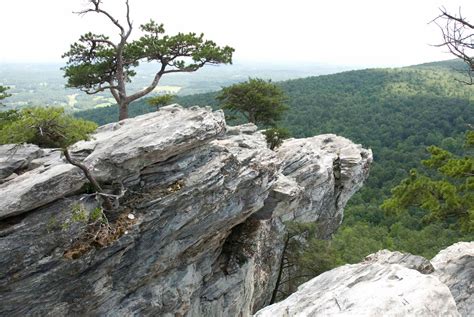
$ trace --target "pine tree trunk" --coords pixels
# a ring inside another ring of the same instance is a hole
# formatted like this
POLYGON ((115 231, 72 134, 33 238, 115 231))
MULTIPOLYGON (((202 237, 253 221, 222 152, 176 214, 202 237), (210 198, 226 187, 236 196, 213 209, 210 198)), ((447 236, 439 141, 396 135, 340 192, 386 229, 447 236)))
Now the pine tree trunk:
POLYGON ((249 112, 249 117, 248 119, 250 123, 256 124, 255 113, 253 112, 249 112))
POLYGON ((277 279, 274 290, 273 290, 271 299, 269 305, 273 304, 276 302, 278 294, 281 286, 282 288, 281 281, 284 269, 284 264, 285 260, 286 252, 290 238, 288 234, 287 235, 284 242, 284 246, 281 257, 279 265, 279 269, 277 279))
POLYGON ((128 106, 129 104, 125 102, 119 104, 119 121, 123 120, 128 118, 128 106))

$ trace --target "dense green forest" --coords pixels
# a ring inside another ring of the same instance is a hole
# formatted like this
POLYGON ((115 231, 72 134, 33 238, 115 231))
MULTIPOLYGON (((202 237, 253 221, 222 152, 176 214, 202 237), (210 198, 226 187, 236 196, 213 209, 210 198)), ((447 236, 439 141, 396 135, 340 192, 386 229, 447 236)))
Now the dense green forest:
MULTIPOLYGON (((431 257, 442 248, 460 240, 473 240, 473 234, 460 231, 458 227, 444 222, 426 224, 422 221, 423 213, 416 208, 405 214, 389 214, 379 207, 390 195, 390 190, 408 176, 408 172, 412 167, 430 173, 420 162, 428 157, 426 146, 437 145, 456 154, 462 153, 465 134, 474 117, 474 87, 465 85, 458 80, 463 76, 458 70, 463 68, 463 64, 454 60, 393 69, 367 69, 287 81, 279 83, 288 96, 290 109, 281 124, 289 129, 294 137, 307 137, 324 133, 334 133, 348 138, 373 150, 375 159, 370 176, 363 189, 352 198, 346 209, 344 222, 329 245, 325 246, 325 256, 332 260, 326 263, 327 268, 343 263, 359 261, 363 256, 383 248, 405 251, 431 257)), ((79 112, 77 116, 102 124, 116 120, 118 113, 116 106, 79 112)), ((176 102, 184 106, 199 105, 209 105, 217 108, 216 93, 203 94, 177 97, 176 102)), ((144 100, 131 106, 130 112, 132 116, 154 110, 144 100)))

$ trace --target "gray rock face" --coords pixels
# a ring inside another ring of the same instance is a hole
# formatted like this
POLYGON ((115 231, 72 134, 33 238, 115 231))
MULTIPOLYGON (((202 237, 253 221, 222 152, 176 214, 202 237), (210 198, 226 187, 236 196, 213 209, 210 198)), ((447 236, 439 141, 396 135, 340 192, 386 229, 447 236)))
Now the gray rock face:
POLYGON ((397 251, 393 252, 388 250, 382 250, 377 252, 366 257, 364 261, 372 262, 376 262, 382 264, 398 264, 410 269, 418 270, 420 273, 427 274, 433 273, 435 269, 430 261, 421 256, 414 255, 410 254, 405 254, 397 251))
POLYGON ((277 316, 409 316, 472 316, 473 311, 473 268, 474 242, 460 242, 442 251, 430 262, 422 257, 385 250, 367 256, 364 262, 352 265, 345 265, 322 274, 299 287, 297 292, 280 302, 266 307, 255 314, 256 317, 277 316))
POLYGON ((282 199, 283 204, 275 207, 275 213, 285 220, 295 220, 303 222, 316 221, 323 223, 326 233, 321 236, 328 236, 334 232, 342 221, 344 207, 349 199, 362 185, 364 179, 368 173, 369 166, 372 161, 372 151, 363 149, 360 145, 356 145, 347 139, 330 134, 304 139, 294 139, 286 141, 277 151, 278 156, 282 162, 282 172, 284 176, 274 190, 276 195, 288 193, 293 199, 282 199), (295 205, 289 209, 285 204, 290 200, 295 205))
POLYGON ((472 316, 474 313, 474 242, 459 242, 443 250, 431 260, 431 262, 436 270, 434 275, 438 277, 442 282, 448 286, 456 302, 459 312, 464 316, 472 316))
POLYGON ((16 316, 33 315, 67 316, 72 315, 248 316, 268 303, 275 285, 285 232, 284 220, 324 221, 326 235, 339 225, 345 203, 368 175, 368 167, 372 159, 371 153, 343 138, 329 135, 302 140, 289 140, 276 152, 269 150, 262 134, 251 125, 229 128, 229 134, 222 113, 203 108, 184 109, 176 105, 152 113, 101 127, 90 141, 78 143, 71 148, 72 155, 86 165, 103 186, 111 191, 118 187, 125 190, 119 209, 108 217, 111 222, 122 226, 107 244, 83 244, 93 234, 79 216, 92 214, 99 205, 94 197, 84 191, 86 182, 79 169, 65 163, 57 152, 45 151, 43 155, 31 160, 24 173, 0 185, 0 298, 0 315, 16 316))
POLYGON ((37 158, 43 154, 43 150, 41 150, 37 145, 24 144, 26 145, 0 145, 0 181, 10 176, 14 173, 17 173, 28 166, 31 161, 37 158))

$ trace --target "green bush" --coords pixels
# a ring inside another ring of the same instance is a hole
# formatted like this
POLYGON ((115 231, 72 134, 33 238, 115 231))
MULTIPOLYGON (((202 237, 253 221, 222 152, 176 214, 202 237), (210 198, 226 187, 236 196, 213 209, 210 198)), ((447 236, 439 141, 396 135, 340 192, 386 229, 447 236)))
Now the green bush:
POLYGON ((273 150, 273 149, 277 148, 282 144, 284 140, 290 137, 290 133, 288 129, 279 127, 276 127, 265 130, 263 133, 265 135, 267 144, 269 148, 273 150))
POLYGON ((157 111, 160 107, 165 106, 171 104, 171 103, 176 96, 174 95, 168 94, 164 94, 166 95, 161 95, 152 97, 147 100, 147 103, 151 106, 156 107, 157 111))
POLYGON ((17 111, 9 112, 0 117, 2 124, 0 131, 0 144, 21 143, 30 143, 35 144, 41 147, 59 147, 64 148, 80 140, 87 139, 89 134, 93 132, 97 127, 95 123, 81 119, 77 119, 64 113, 64 109, 59 107, 35 107, 33 108, 27 108, 17 111))

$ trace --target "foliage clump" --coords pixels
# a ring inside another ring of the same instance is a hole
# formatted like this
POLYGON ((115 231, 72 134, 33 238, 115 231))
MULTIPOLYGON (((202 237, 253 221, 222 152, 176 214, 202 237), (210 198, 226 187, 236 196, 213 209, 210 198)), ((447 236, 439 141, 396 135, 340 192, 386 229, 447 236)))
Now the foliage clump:
POLYGON ((157 110, 161 107, 171 104, 171 103, 176 96, 174 95, 168 94, 164 94, 166 95, 161 95, 152 97, 147 100, 147 102, 150 106, 155 107, 156 107, 157 110))
POLYGON ((291 135, 288 129, 280 127, 274 127, 264 131, 263 133, 265 136, 268 147, 272 150, 273 150, 277 148, 282 144, 284 140, 290 137, 291 135))
POLYGON ((220 101, 222 108, 232 113, 244 116, 247 121, 258 125, 271 126, 275 126, 277 122, 281 120, 283 114, 288 108, 286 104, 287 97, 281 88, 270 81, 266 81, 258 78, 250 78, 248 81, 236 84, 223 88, 216 98, 220 101))
POLYGON ((81 119, 77 119, 65 113, 63 108, 55 107, 35 107, 33 108, 25 108, 18 111, 14 110, 3 113, 0 117, 0 121, 3 125, 0 129, 0 144, 19 143, 31 143, 43 147, 64 148, 80 140, 87 139, 89 134, 94 131, 97 127, 95 123, 81 119))
POLYGON ((465 232, 474 232, 474 158, 472 154, 473 144, 473 131, 469 131, 467 135, 466 151, 464 156, 457 156, 448 151, 436 146, 431 146, 427 149, 431 155, 429 159, 421 162, 436 173, 432 176, 424 175, 414 169, 410 171, 410 176, 404 180, 392 190, 392 197, 384 202, 382 208, 387 211, 400 213, 410 208, 419 208, 424 211, 423 221, 426 223, 443 221, 447 223, 456 224, 465 232))

